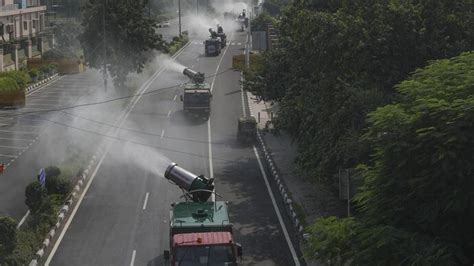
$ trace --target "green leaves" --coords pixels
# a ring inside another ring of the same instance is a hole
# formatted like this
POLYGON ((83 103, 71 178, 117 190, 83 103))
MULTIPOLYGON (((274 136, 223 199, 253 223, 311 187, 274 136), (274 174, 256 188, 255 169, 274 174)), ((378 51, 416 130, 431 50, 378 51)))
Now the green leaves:
POLYGON ((153 50, 158 50, 163 49, 164 44, 161 38, 156 32, 157 24, 155 20, 143 15, 147 7, 148 9, 148 1, 129 1, 125 0, 109 1, 106 9, 105 24, 105 49, 106 51, 104 56, 103 42, 104 38, 103 29, 103 14, 105 6, 104 1, 90 0, 83 10, 84 16, 83 25, 84 31, 80 38, 81 44, 84 50, 85 58, 93 68, 102 68, 105 61, 108 66, 108 70, 113 78, 116 85, 123 85, 128 74, 132 72, 141 72, 146 62, 153 59, 153 50))
POLYGON ((16 245, 16 228, 17 224, 15 220, 13 218, 7 217, 0 217, 0 263, 2 263, 4 258, 14 250, 16 245))

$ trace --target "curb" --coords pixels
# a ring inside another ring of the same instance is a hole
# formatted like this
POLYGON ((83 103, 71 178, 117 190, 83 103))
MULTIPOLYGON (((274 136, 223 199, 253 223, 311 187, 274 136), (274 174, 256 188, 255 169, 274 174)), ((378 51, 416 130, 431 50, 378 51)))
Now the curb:
POLYGON ((34 84, 26 88, 25 91, 27 93, 31 92, 42 85, 50 81, 59 77, 59 74, 57 73, 53 75, 34 84))
MULTIPOLYGON (((257 129, 257 136, 258 142, 265 158, 266 164, 277 188, 281 196, 284 200, 285 205, 288 216, 290 217, 295 229, 298 233, 301 238, 305 239, 304 228, 301 223, 297 217, 294 206, 293 201, 289 196, 287 190, 288 190, 280 178, 278 172, 276 165, 271 156, 271 151, 266 145, 262 137, 260 129, 257 129)), ((251 105, 251 99, 249 94, 245 90, 244 92, 247 98, 247 101, 251 116, 255 117, 253 113, 253 109, 251 105)))

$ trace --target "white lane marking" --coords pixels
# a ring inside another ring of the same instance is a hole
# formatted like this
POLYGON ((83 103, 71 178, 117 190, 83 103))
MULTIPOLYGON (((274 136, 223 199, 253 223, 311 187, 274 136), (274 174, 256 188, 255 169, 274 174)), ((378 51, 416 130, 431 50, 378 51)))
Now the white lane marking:
MULTIPOLYGON (((210 87, 211 93, 213 90, 213 89, 216 77, 217 77, 217 74, 223 59, 224 58, 227 51, 229 47, 230 46, 226 46, 226 47, 223 54, 220 59, 215 72, 214 75, 212 83, 210 87)), ((231 40, 233 36, 233 32, 230 37, 231 40)))
POLYGON ((23 131, 7 130, 0 130, 0 132, 11 133, 23 134, 38 135, 38 133, 30 132, 23 131))
POLYGON ((269 193, 274 209, 277 216, 284 235, 289 248, 296 266, 299 266, 300 264, 299 260, 293 245, 290 238, 286 227, 284 223, 279 209, 276 203, 276 201, 271 189, 267 176, 264 169, 259 155, 255 146, 253 146, 253 149, 259 165, 261 173, 264 179, 268 193, 269 193))
MULTIPOLYGON (((210 178, 213 178, 214 175, 213 170, 212 151, 212 147, 211 140, 212 140, 211 135, 211 130, 210 117, 208 120, 208 140, 209 160, 209 168, 210 178)), ((217 75, 217 73, 219 69, 223 59, 227 51, 229 46, 227 46, 223 54, 220 59, 215 72, 212 83, 210 89, 212 93, 213 89, 217 75)), ((211 196, 211 199, 214 203, 215 199, 215 195, 214 192, 211 196)), ((232 33, 230 37, 230 39, 232 39, 233 33, 232 33)), ((213 189, 216 190, 216 189, 217 188, 213 189)))
POLYGON ((171 110, 169 110, 167 114, 167 117, 170 117, 171 113, 171 110))
POLYGON ((14 138, 10 138, 0 137, 0 140, 8 140, 23 141, 30 142, 34 142, 37 140, 35 139, 24 139, 14 138))
MULTIPOLYGON (((110 141, 107 145, 103 154, 87 183, 74 208, 70 216, 67 220, 60 234, 49 255, 44 265, 48 266, 55 254, 58 248, 76 213, 80 206, 83 199, 86 194, 103 162, 111 147, 114 141, 110 141)), ((117 135, 125 122, 128 116, 138 102, 151 85, 158 77, 163 71, 167 69, 167 65, 160 70, 156 71, 152 77, 144 83, 140 89, 137 97, 132 100, 130 107, 123 115, 118 118, 120 123, 115 132, 117 135)), ((185 49, 189 44, 183 46, 180 51, 175 54, 174 58, 178 57, 185 49)))
MULTIPOLYGON (((209 118, 207 125, 208 123, 208 141, 209 159, 209 168, 210 178, 212 179, 214 175, 213 170, 212 152, 211 135, 211 129, 210 120, 209 118)), ((215 199, 215 195, 214 192, 211 196, 211 199, 214 203, 215 199)))
POLYGON ((177 97, 177 95, 175 95, 173 99, 173 101, 176 101, 177 97))
POLYGON ((146 209, 149 195, 149 192, 147 192, 145 196, 145 198, 143 206, 143 210, 145 210, 146 209))
POLYGON ((20 221, 17 226, 17 229, 19 229, 23 224, 26 220, 30 213, 29 209, 20 221))
POLYGON ((4 145, 0 145, 0 148, 17 149, 22 150, 29 148, 27 147, 11 146, 4 145))
POLYGON ((244 98, 243 83, 243 77, 241 72, 241 76, 240 80, 241 84, 240 83, 241 94, 242 102, 243 116, 245 117, 247 116, 246 113, 245 103, 244 98))
POLYGON ((240 41, 238 44, 237 42, 237 45, 241 45, 240 41))
POLYGON ((234 41, 233 43, 232 41, 231 45, 235 45, 234 41))
POLYGON ((130 266, 134 266, 136 254, 136 250, 133 250, 132 255, 130 266))
POLYGON ((12 155, 0 154, 0 157, 3 157, 17 159, 18 157, 19 156, 12 155))
POLYGON ((165 130, 163 129, 161 133, 160 139, 161 138, 165 137, 164 136, 165 130))
POLYGON ((37 128, 41 128, 45 126, 40 125, 26 125, 12 124, 8 125, 12 128, 23 127, 28 127, 37 128))

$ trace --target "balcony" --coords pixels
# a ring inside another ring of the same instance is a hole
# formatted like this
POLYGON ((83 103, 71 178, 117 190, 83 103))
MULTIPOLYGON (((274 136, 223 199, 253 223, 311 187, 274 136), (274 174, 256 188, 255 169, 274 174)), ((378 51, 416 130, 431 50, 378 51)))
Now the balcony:
POLYGON ((10 5, 1 6, 0 8, 0 12, 6 12, 16 10, 18 9, 18 4, 8 4, 10 5))

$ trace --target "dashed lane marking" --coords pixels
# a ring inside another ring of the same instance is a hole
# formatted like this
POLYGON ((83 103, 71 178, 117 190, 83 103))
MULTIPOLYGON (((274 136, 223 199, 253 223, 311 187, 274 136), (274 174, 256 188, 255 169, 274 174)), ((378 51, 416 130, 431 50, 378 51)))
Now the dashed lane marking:
POLYGON ((13 149, 24 150, 28 148, 28 147, 11 146, 5 145, 0 145, 0 148, 13 149))
POLYGON ((145 198, 143 206, 143 210, 145 210, 146 209, 149 195, 149 192, 147 192, 145 196, 145 198))
POLYGON ((160 139, 161 138, 165 137, 164 136, 165 130, 163 129, 161 133, 160 139))
POLYGON ((10 158, 17 159, 18 157, 19 156, 12 155, 0 154, 0 157, 10 158))

